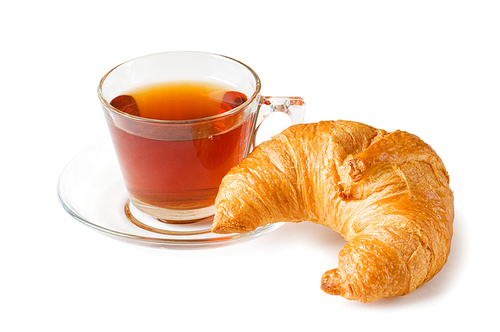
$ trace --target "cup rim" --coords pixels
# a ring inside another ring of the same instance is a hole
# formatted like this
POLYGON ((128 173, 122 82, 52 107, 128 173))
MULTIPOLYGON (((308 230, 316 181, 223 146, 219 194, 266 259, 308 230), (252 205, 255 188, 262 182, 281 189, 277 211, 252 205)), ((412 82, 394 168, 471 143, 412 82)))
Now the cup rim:
POLYGON ((134 58, 124 62, 114 67, 106 73, 100 81, 98 87, 98 96, 101 103, 108 109, 122 116, 141 121, 162 124, 189 124, 209 121, 233 115, 246 108, 255 100, 260 93, 261 87, 261 82, 259 77, 254 70, 242 62, 227 56, 213 53, 197 51, 172 51, 168 52, 159 52, 134 58), (185 120, 166 120, 147 118, 129 114, 118 109, 113 106, 104 98, 102 90, 103 85, 107 77, 116 69, 133 61, 143 58, 156 55, 165 54, 175 54, 173 53, 182 54, 202 54, 226 59, 232 61, 241 65, 251 73, 255 80, 256 86, 252 96, 240 105, 226 112, 207 117, 185 120))

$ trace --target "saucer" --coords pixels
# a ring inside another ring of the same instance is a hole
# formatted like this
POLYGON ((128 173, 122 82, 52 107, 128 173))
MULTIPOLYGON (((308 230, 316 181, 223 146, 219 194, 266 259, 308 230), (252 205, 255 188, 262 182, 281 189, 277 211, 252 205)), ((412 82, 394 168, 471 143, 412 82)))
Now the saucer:
POLYGON ((277 229, 282 224, 271 224, 243 234, 229 234, 225 235, 210 233, 212 218, 189 224, 167 224, 145 214, 136 209, 129 201, 128 196, 114 151, 111 140, 104 140, 93 145, 80 153, 69 162, 60 176, 58 184, 58 193, 59 199, 64 208, 72 217, 86 225, 104 234, 120 240, 142 245, 178 249, 195 249, 219 247, 238 243, 255 238, 277 229))

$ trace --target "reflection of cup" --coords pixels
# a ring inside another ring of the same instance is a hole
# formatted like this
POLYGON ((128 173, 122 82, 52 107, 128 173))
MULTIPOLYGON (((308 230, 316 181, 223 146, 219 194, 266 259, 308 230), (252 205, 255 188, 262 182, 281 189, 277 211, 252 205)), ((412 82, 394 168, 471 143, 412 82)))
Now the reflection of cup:
POLYGON ((237 61, 223 56, 197 52, 167 52, 142 57, 124 63, 111 70, 101 80, 98 91, 130 200, 135 207, 145 213, 167 222, 180 223, 191 222, 214 215, 215 210, 214 203, 222 177, 246 155, 252 147, 255 131, 266 116, 273 112, 283 112, 289 115, 293 123, 303 122, 304 104, 302 98, 264 97, 260 95, 261 84, 258 76, 252 69, 237 61), (123 95, 134 95, 135 91, 159 84, 184 85, 216 85, 226 90, 219 93, 220 112, 187 119, 177 116, 172 119, 142 117, 141 104, 137 102, 139 113, 125 109, 120 110, 111 105, 114 99, 123 95))

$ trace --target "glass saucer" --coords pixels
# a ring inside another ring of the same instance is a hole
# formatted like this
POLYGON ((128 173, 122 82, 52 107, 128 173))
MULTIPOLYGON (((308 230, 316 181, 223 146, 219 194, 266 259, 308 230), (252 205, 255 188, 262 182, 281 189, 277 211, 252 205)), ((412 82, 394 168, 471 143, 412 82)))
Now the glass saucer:
POLYGON ((138 244, 158 247, 180 249, 193 249, 218 247, 237 243, 258 237, 278 228, 282 224, 272 224, 259 228, 252 232, 241 234, 218 235, 210 232, 211 218, 189 224, 167 224, 140 212, 129 201, 112 145, 111 140, 104 140, 91 146, 72 159, 64 169, 59 179, 58 186, 58 194, 60 202, 68 213, 82 223, 98 231, 117 239, 138 244))

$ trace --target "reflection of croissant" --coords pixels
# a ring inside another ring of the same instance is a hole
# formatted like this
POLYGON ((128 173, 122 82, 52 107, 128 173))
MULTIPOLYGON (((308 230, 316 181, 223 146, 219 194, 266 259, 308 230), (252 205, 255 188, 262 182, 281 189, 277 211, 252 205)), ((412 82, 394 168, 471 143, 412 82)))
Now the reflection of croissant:
POLYGON ((216 203, 217 210, 212 229, 215 233, 247 232, 270 223, 281 222, 297 222, 308 220, 327 226, 340 233, 348 242, 339 254, 338 268, 326 272, 322 278, 321 288, 328 293, 363 302, 370 302, 381 298, 407 294, 431 279, 444 265, 450 250, 454 213, 452 192, 449 187, 449 178, 441 160, 431 147, 414 135, 400 131, 389 133, 360 123, 343 121, 295 125, 257 147, 248 157, 230 171, 223 180, 216 203))

